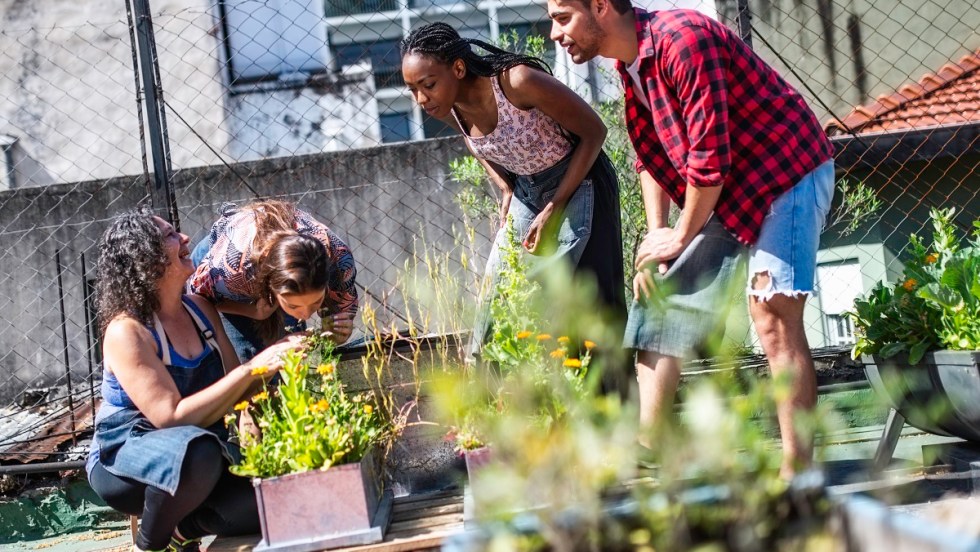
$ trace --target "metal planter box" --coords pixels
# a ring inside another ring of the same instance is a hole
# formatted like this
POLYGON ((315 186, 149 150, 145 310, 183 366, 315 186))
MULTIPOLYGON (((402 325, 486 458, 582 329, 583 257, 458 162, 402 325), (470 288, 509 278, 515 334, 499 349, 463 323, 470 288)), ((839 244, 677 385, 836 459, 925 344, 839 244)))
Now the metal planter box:
POLYGON ((841 528, 844 541, 842 548, 850 552, 975 552, 980 549, 980 541, 973 535, 959 533, 937 522, 914 515, 890 509, 887 505, 868 497, 857 495, 846 498, 839 506, 835 513, 836 520, 841 528))
POLYGON ((256 494, 263 538, 254 551, 307 552, 331 548, 375 543, 382 540, 391 515, 392 497, 390 490, 382 491, 379 465, 370 453, 361 462, 336 466, 324 471, 318 470, 265 479, 253 479, 256 494))
POLYGON ((916 365, 910 365, 903 354, 886 359, 876 356, 864 356, 865 371, 868 379, 877 394, 885 399, 891 407, 904 417, 908 423, 922 430, 939 435, 952 436, 980 443, 980 351, 952 351, 944 350, 929 353, 916 365))

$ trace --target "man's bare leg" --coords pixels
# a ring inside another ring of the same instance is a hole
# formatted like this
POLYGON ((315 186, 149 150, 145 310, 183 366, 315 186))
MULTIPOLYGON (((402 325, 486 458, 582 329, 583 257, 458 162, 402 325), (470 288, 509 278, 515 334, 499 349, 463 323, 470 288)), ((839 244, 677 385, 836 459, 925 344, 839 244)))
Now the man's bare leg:
POLYGON ((640 421, 641 431, 639 440, 641 445, 651 448, 655 444, 649 441, 651 433, 663 424, 672 421, 674 401, 679 382, 681 362, 678 358, 647 351, 638 351, 636 365, 640 404, 640 421))
MULTIPOLYGON (((800 469, 805 469, 812 463, 813 445, 812 435, 801 435, 793 423, 799 413, 811 412, 816 407, 817 397, 815 369, 803 325, 803 311, 808 295, 791 296, 778 293, 765 300, 753 296, 749 298, 750 312, 774 378, 787 380, 790 386, 788 396, 777 402, 777 414, 783 450, 783 459, 780 473, 783 478, 790 478, 800 469)), ((753 281, 753 289, 767 289, 769 284, 769 274, 757 274, 753 281)))

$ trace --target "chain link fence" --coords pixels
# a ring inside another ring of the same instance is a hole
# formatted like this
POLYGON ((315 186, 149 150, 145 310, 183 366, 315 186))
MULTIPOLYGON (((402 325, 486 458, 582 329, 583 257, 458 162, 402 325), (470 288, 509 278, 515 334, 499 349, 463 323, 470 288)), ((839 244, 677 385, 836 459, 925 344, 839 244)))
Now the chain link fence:
MULTIPOLYGON (((577 67, 547 39, 551 28, 543 2, 528 0, 175 0, 154 4, 148 17, 134 16, 126 4, 0 1, 0 259, 0 404, 12 405, 0 413, 0 461, 47 458, 90 424, 101 370, 92 299, 96 244, 111 217, 154 194, 155 170, 170 178, 179 227, 196 243, 209 229, 221 204, 270 197, 288 198, 328 225, 350 245, 356 260, 360 296, 380 307, 381 327, 402 326, 411 308, 399 294, 399 273, 421 242, 441 255, 459 250, 465 222, 455 199, 463 186, 450 175, 449 162, 466 154, 460 141, 450 130, 415 107, 401 79, 398 43, 413 27, 444 20, 468 37, 517 45, 540 36, 555 74, 604 113, 612 129, 606 146, 623 167, 630 166, 631 152, 621 128, 621 86, 611 65, 598 61, 577 67), (156 110, 162 114, 166 161, 153 163, 150 131, 156 110), (152 55, 138 52, 139 22, 149 24, 152 55), (155 109, 139 67, 155 68, 155 109), (29 406, 34 418, 18 417, 29 406)), ((980 216, 978 154, 980 63, 980 7, 970 0, 847 0, 717 0, 679 5, 702 10, 735 28, 803 94, 826 126, 838 151, 838 178, 859 193, 824 234, 817 275, 819 294, 809 304, 805 319, 812 348, 847 347, 855 337, 845 311, 878 280, 899 278, 909 233, 929 234, 929 208, 955 206, 964 229, 980 216), (871 216, 863 225, 848 225, 853 209, 871 216)), ((622 171, 625 242, 630 255, 643 231, 642 204, 632 174, 622 171)), ((451 269, 468 279, 482 270, 492 225, 469 221, 477 230, 470 243, 477 253, 451 269)), ((755 342, 744 312, 729 331, 750 346, 755 342)), ((647 8, 673 8, 672 2, 652 2, 647 8)))

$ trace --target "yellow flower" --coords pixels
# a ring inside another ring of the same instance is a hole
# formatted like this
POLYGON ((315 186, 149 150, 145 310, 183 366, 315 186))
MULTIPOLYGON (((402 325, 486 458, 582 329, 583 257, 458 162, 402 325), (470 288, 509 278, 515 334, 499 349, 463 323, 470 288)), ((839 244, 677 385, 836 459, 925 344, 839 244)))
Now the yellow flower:
POLYGON ((533 335, 533 332, 526 330, 522 331, 521 331, 516 334, 517 339, 525 339, 533 335))
POLYGON ((253 402, 257 402, 262 401, 268 399, 269 395, 267 391, 263 391, 254 395, 251 399, 253 402))
POLYGON ((914 278, 908 278, 902 285, 903 288, 908 291, 913 291, 918 283, 914 278))
POLYGON ((934 263, 938 260, 938 256, 934 253, 931 253, 926 256, 925 261, 928 265, 934 263))
POLYGON ((558 343, 563 344, 567 344, 570 340, 571 339, 567 336, 561 336, 557 338, 558 343))
POLYGON ((334 363, 326 363, 324 364, 320 364, 317 368, 317 373, 323 375, 327 375, 333 373, 335 369, 334 363))
POLYGON ((249 407, 249 401, 242 401, 234 405, 234 410, 238 411, 242 411, 249 407))
POLYGON ((269 372, 269 367, 264 365, 256 367, 251 370, 251 376, 260 376, 265 374, 269 372))
POLYGON ((580 360, 576 358, 567 358, 563 363, 564 366, 570 368, 579 368, 583 365, 580 360))
POLYGON ((329 408, 329 404, 327 400, 322 399, 310 406, 311 411, 315 413, 325 411, 329 408))
POLYGON ((596 346, 595 342, 589 340, 585 340, 584 344, 587 350, 591 350, 592 349, 596 346))
POLYGON ((550 352, 550 356, 553 358, 562 358, 565 354, 563 350, 560 349, 556 349, 550 352))
POLYGON ((536 338, 538 341, 542 341, 547 340, 552 338, 553 337, 549 334, 539 334, 536 338))
POLYGON ((373 407, 370 405, 365 404, 363 408, 365 414, 371 414, 373 411, 373 407))
POLYGON ((225 426, 230 428, 234 425, 237 419, 235 415, 233 414, 228 414, 224 416, 223 421, 225 426))

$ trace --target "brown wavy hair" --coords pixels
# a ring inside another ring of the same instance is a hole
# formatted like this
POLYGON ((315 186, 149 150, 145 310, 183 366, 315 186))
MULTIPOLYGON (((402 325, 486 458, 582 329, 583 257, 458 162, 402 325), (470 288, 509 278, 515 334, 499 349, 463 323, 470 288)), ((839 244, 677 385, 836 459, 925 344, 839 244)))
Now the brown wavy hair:
POLYGON ((97 266, 96 299, 99 335, 103 336, 110 321, 120 314, 126 314, 145 324, 149 324, 153 314, 160 306, 157 284, 158 279, 165 273, 168 262, 160 230, 153 219, 154 213, 145 205, 136 210, 130 211, 116 217, 104 233, 98 245, 99 255, 97 266))
MULTIPOLYGON (((325 245, 319 240, 296 231, 296 208, 294 204, 278 200, 263 200, 249 204, 245 208, 253 211, 255 217, 256 235, 253 245, 253 266, 257 267, 255 300, 263 299, 274 305, 278 305, 274 296, 284 294, 303 294, 326 289, 334 267, 325 245)), ((257 324, 258 333, 266 342, 277 339, 284 323, 284 314, 281 308, 277 308, 273 315, 257 324)))

